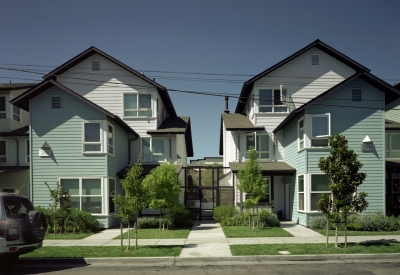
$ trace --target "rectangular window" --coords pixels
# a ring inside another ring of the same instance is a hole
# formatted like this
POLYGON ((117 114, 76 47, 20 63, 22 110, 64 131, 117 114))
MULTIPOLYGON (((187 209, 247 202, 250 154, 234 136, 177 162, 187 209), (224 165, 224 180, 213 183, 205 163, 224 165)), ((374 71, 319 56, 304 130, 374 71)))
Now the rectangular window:
POLYGON ((299 211, 303 211, 305 210, 304 205, 305 207, 304 186, 304 175, 300 175, 299 177, 298 175, 298 209, 299 211))
POLYGON ((0 119, 6 119, 7 115, 6 110, 6 97, 4 96, 0 96, 0 119))
POLYGON ((62 97, 58 95, 56 96, 51 96, 51 109, 62 109, 62 97))
POLYGON ((20 108, 14 105, 12 105, 13 113, 13 120, 20 122, 21 120, 21 112, 20 108))
POLYGON ((311 130, 312 134, 311 145, 313 147, 324 147, 328 146, 328 138, 330 135, 330 117, 329 113, 324 115, 315 115, 311 117, 311 130))
POLYGON ((152 115, 151 98, 151 94, 124 94, 124 116, 127 117, 151 117, 152 115))
POLYGON ((68 193, 71 197, 71 207, 79 209, 83 211, 89 212, 92 214, 102 214, 102 189, 101 185, 102 181, 100 178, 94 179, 77 178, 75 179, 59 179, 64 191, 68 193))
POLYGON ((7 145, 6 141, 2 140, 4 141, 0 141, 0 163, 4 163, 3 164, 7 163, 7 158, 6 145, 7 145))
POLYGON ((26 163, 29 163, 30 161, 30 144, 29 139, 26 139, 26 143, 25 141, 26 147, 26 163))
POLYGON ((304 120, 303 118, 298 121, 298 150, 300 150, 304 148, 304 120))
POLYGON ((162 138, 142 138, 142 156, 143 162, 164 162, 165 160, 165 146, 164 139, 162 138))
POLYGON ((246 135, 246 152, 252 148, 253 148, 257 151, 258 159, 268 159, 269 157, 269 138, 268 134, 251 133, 251 134, 246 135))
POLYGON ((100 71, 100 61, 96 60, 92 60, 92 71, 100 71))
POLYGON ((385 136, 385 145, 386 157, 391 158, 399 158, 400 156, 400 133, 396 132, 398 133, 386 133, 385 136))
POLYGON ((320 199, 322 194, 325 193, 330 194, 329 183, 329 179, 328 175, 322 174, 312 174, 311 177, 310 208, 311 211, 318 211, 318 202, 320 199))
POLYGON ((351 92, 352 102, 361 102, 362 100, 362 89, 358 88, 355 88, 351 89, 351 92))
POLYGON ((114 154, 114 127, 112 125, 108 125, 108 153, 113 154, 114 154))
POLYGON ((311 64, 314 65, 319 65, 319 55, 317 54, 312 54, 311 57, 311 64))
POLYGON ((272 89, 259 89, 258 91, 259 101, 258 100, 259 106, 259 111, 260 113, 269 112, 277 112, 279 113, 288 111, 287 104, 287 90, 284 86, 280 85, 280 88, 272 89))
POLYGON ((85 153, 98 152, 102 152, 102 138, 101 123, 99 122, 85 122, 84 125, 84 130, 83 137, 84 135, 83 146, 83 152, 85 153))
POLYGON ((115 211, 115 206, 114 199, 116 195, 116 184, 115 179, 110 179, 112 178, 108 179, 108 189, 109 195, 108 193, 109 202, 109 206, 108 204, 109 210, 108 208, 108 213, 114 213, 115 211))

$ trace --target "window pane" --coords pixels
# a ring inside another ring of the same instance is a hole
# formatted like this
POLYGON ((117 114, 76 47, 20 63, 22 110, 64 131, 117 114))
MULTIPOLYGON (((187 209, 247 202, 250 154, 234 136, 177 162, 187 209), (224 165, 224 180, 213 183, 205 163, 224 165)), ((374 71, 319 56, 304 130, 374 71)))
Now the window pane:
POLYGON ((113 179, 109 179, 109 195, 116 195, 115 186, 115 180, 113 179))
POLYGON ((125 111, 126 109, 137 110, 137 94, 124 94, 124 107, 125 111))
POLYGON ((108 128, 108 152, 112 154, 114 153, 113 148, 114 137, 113 136, 113 127, 109 125, 108 128))
POLYGON ((84 124, 85 136, 85 142, 100 142, 100 123, 86 123, 84 124))
POLYGON ((272 112, 272 107, 259 107, 259 112, 272 112))
POLYGON ((154 139, 153 138, 152 143, 153 149, 152 147, 153 154, 164 154, 164 139, 154 139))
POLYGON ((274 110, 274 112, 287 112, 287 107, 275 107, 274 110))
POLYGON ((13 106, 13 113, 19 116, 20 114, 20 108, 14 105, 13 106))
POLYGON ((259 92, 259 104, 262 105, 272 105, 272 89, 260 89, 259 92))
POLYGON ((6 102, 5 97, 0 97, 0 111, 6 111, 6 102))
POLYGON ((391 149, 394 150, 400 150, 400 135, 396 134, 392 134, 391 137, 391 149))
POLYGON ((330 191, 329 186, 329 179, 328 175, 311 175, 311 191, 330 191))
POLYGON ((318 211, 318 201, 321 199, 322 193, 312 193, 311 196, 311 211, 318 211))
POLYGON ((101 179, 82 179, 82 195, 101 195, 101 179))
POLYGON ((149 94, 139 94, 139 108, 142 109, 151 109, 151 95, 149 94))
POLYGON ((150 117, 152 116, 152 111, 139 111, 139 116, 143 116, 150 117))
POLYGON ((266 159, 264 158, 269 158, 269 153, 261 153, 260 156, 260 158, 266 159))
POLYGON ((84 147, 84 151, 87 152, 97 152, 101 151, 101 145, 85 145, 84 147))
POLYGON ((82 197, 82 210, 85 211, 89 212, 93 214, 101 214, 102 212, 102 198, 100 197, 82 197))
POLYGON ((71 197, 71 201, 70 202, 71 208, 75 208, 80 209, 80 197, 71 197))
POLYGON ((298 194, 298 198, 299 202, 298 204, 299 206, 299 210, 303 210, 304 212, 304 193, 300 193, 302 194, 298 194))
POLYGON ((142 141, 142 154, 151 154, 150 147, 150 138, 143 138, 142 141))
POLYGON ((328 139, 313 139, 311 142, 311 146, 314 147, 324 147, 328 146, 328 139))
POLYGON ((298 187, 298 192, 304 192, 304 175, 302 175, 298 177, 298 185, 299 189, 298 187))
POLYGON ((301 150, 302 149, 304 148, 304 140, 300 141, 300 142, 299 146, 301 150))
POLYGON ((326 116, 316 116, 312 117, 312 135, 313 137, 322 136, 327 136, 329 135, 328 124, 328 117, 326 116))
POLYGON ((64 191, 71 195, 79 195, 79 179, 61 179, 60 182, 61 186, 62 186, 64 191))
POLYGON ((249 150, 251 146, 252 147, 255 149, 255 145, 254 134, 252 135, 247 135, 246 138, 246 150, 249 150))
POLYGON ((138 113, 137 111, 125 111, 124 114, 124 116, 129 117, 136 117, 138 113))
POLYGON ((269 142, 268 135, 260 135, 258 140, 257 138, 258 143, 260 139, 261 143, 262 144, 259 144, 257 148, 259 148, 260 151, 269 151, 269 142))
POLYGON ((109 211, 107 212, 112 213, 116 212, 115 211, 115 207, 114 200, 113 202, 114 197, 109 197, 109 211))
POLYGON ((6 155, 6 141, 0 141, 0 155, 6 155))

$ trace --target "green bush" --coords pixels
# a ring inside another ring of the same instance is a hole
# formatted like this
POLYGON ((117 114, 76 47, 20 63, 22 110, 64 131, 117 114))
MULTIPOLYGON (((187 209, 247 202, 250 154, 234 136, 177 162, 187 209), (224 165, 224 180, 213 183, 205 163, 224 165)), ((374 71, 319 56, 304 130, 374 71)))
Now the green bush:
POLYGON ((168 223, 170 229, 171 228, 184 228, 191 227, 193 223, 192 218, 192 214, 190 210, 185 209, 184 205, 179 205, 171 209, 168 209, 168 212, 165 217, 168 223))
MULTIPOLYGON (((160 219, 155 217, 145 217, 143 218, 138 218, 137 225, 138 225, 138 229, 158 228, 159 228, 160 219)), ((170 224, 167 224, 167 222, 169 221, 165 220, 166 224, 170 227, 170 224)))
POLYGON ((236 213, 233 217, 234 225, 239 226, 247 226, 249 224, 250 216, 251 218, 251 213, 249 212, 243 212, 241 213, 236 213))
MULTIPOLYGON (((75 208, 71 210, 69 217, 66 220, 66 232, 64 228, 60 228, 60 224, 64 224, 60 220, 58 215, 59 209, 57 210, 56 215, 56 231, 57 233, 61 232, 65 233, 79 233, 96 232, 100 230, 100 225, 97 219, 90 214, 89 212, 85 212, 75 208)), ((43 212, 46 218, 48 224, 48 228, 47 233, 54 233, 54 211, 52 207, 46 208, 38 206, 35 210, 43 212)))
POLYGON ((276 214, 266 210, 262 210, 258 212, 259 222, 259 226, 264 227, 280 227, 280 222, 276 214))
POLYGON ((216 207, 215 206, 213 213, 213 217, 215 221, 220 223, 222 226, 227 225, 234 225, 234 216, 239 212, 234 208, 236 207, 232 206, 221 205, 216 207))

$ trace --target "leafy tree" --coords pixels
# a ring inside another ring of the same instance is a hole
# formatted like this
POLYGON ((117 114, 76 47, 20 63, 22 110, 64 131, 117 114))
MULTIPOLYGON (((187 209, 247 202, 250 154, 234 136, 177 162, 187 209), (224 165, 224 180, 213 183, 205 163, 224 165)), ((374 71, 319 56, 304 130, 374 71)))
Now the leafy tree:
POLYGON ((58 213, 58 217, 60 218, 59 222, 60 234, 63 232, 63 228, 64 228, 64 232, 67 232, 66 227, 67 220, 70 216, 71 215, 70 196, 67 192, 64 191, 60 183, 58 182, 57 181, 56 188, 52 189, 49 186, 46 181, 45 184, 48 187, 50 195, 51 198, 54 202, 52 206, 50 205, 53 209, 54 229, 54 235, 56 235, 57 215, 57 211, 58 213))
POLYGON ((357 193, 357 189, 364 181, 367 173, 359 172, 363 165, 357 158, 356 152, 348 147, 348 142, 344 135, 337 135, 334 137, 329 137, 329 144, 331 147, 330 155, 326 158, 320 158, 318 165, 321 170, 330 177, 329 187, 333 198, 331 203, 327 195, 323 196, 319 202, 319 207, 323 213, 326 213, 327 217, 333 219, 336 225, 335 242, 335 247, 338 247, 338 228, 340 223, 344 222, 345 234, 345 247, 347 247, 347 217, 353 212, 362 212, 367 208, 368 202, 366 201, 367 193, 363 192, 357 193))
POLYGON ((181 192, 181 183, 177 173, 174 165, 169 163, 164 163, 154 169, 147 175, 143 181, 144 186, 149 192, 150 196, 150 200, 149 207, 152 209, 160 209, 160 219, 159 228, 161 231, 161 220, 164 228, 164 219, 161 219, 162 213, 163 211, 165 214, 165 208, 173 208, 178 203, 179 195, 181 192))
MULTIPOLYGON (((256 206, 257 212, 257 227, 258 225, 258 204, 259 200, 265 198, 267 193, 268 185, 265 178, 262 177, 261 170, 257 161, 257 153, 255 149, 251 147, 248 153, 248 157, 245 164, 245 167, 239 170, 239 181, 237 185, 240 191, 247 193, 249 197, 243 204, 247 209, 253 208, 253 215, 254 213, 254 206, 256 206)), ((253 230, 254 228, 254 217, 253 219, 253 230)))

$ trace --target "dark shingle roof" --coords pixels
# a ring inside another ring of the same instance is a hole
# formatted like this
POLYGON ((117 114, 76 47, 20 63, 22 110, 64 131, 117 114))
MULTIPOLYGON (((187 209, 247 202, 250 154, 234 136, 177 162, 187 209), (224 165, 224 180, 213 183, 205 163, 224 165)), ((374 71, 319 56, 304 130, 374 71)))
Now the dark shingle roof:
POLYGON ((0 166, 0 175, 3 174, 15 172, 23 170, 29 169, 29 166, 0 166))
POLYGON ((151 135, 164 134, 184 134, 185 136, 186 149, 188 157, 193 157, 194 154, 192 138, 190 118, 189 116, 183 116, 179 117, 167 117, 156 130, 148 130, 147 133, 151 135))
POLYGON ((392 130, 396 130, 400 129, 400 123, 398 122, 386 119, 385 120, 385 129, 392 130))
POLYGON ((29 125, 22 127, 9 132, 0 132, 0 136, 29 136, 29 125))
MULTIPOLYGON (((292 175, 296 173, 296 169, 295 169, 284 162, 258 162, 259 166, 263 175, 272 175, 270 174, 279 175, 277 174, 284 175, 292 175)), ((245 167, 246 162, 230 162, 229 165, 233 173, 237 173, 240 169, 245 167)))
POLYGON ((40 82, 35 82, 37 83, 0 83, 0 90, 13 90, 24 89, 28 89, 33 87, 39 83, 40 82))

